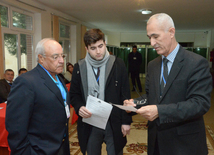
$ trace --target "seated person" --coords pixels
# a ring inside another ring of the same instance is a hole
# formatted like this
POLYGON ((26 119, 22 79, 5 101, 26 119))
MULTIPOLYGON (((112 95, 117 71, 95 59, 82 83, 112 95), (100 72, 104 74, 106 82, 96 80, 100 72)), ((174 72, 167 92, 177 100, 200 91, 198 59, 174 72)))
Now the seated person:
POLYGON ((64 75, 65 78, 70 82, 72 78, 73 68, 74 67, 69 61, 66 65, 66 71, 64 75))
POLYGON ((20 68, 19 71, 19 76, 22 74, 27 72, 27 69, 25 68, 20 68))
POLYGON ((4 78, 5 79, 1 79, 0 82, 0 97, 1 103, 7 101, 8 93, 9 95, 10 90, 14 77, 14 71, 11 69, 7 69, 6 71, 5 69, 4 78))

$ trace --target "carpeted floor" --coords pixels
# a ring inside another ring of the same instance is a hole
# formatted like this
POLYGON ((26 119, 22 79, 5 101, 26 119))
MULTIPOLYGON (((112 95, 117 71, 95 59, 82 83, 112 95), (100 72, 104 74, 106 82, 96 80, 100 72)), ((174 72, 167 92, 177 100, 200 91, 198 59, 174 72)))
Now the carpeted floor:
MULTIPOLYGON (((144 119, 139 115, 135 115, 134 117, 133 115, 133 122, 131 126, 131 131, 130 135, 127 136, 128 143, 127 144, 124 148, 124 154, 122 155, 147 155, 147 126, 146 128, 147 121, 144 119)), ((76 123, 74 125, 70 126, 69 138, 70 142, 70 149, 71 155, 82 155, 81 151, 80 150, 78 140, 77 138, 76 123)), ((214 155, 214 130, 208 125, 206 125, 207 141, 207 143, 209 151, 209 155, 214 155)), ((102 155, 107 155, 106 151, 105 144, 103 144, 102 153, 102 155)))

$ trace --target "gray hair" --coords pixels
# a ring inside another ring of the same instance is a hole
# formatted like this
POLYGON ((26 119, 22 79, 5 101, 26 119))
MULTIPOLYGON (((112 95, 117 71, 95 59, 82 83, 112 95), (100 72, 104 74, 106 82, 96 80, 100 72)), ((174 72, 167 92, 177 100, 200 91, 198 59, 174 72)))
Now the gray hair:
POLYGON ((35 48, 36 59, 38 63, 38 56, 39 54, 44 55, 45 55, 45 51, 46 53, 44 44, 49 41, 51 40, 56 41, 52 38, 45 38, 43 39, 37 43, 36 50, 35 48))
POLYGON ((147 25, 151 22, 151 18, 152 20, 153 18, 157 20, 159 23, 159 25, 163 27, 165 31, 167 31, 171 28, 175 28, 173 20, 168 14, 164 13, 159 13, 157 14, 156 14, 150 17, 148 21, 147 20, 147 25))

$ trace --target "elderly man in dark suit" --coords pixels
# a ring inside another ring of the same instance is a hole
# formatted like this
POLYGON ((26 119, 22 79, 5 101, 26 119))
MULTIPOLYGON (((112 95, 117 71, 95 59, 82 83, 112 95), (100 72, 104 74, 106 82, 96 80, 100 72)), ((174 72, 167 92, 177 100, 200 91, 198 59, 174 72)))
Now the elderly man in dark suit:
POLYGON ((0 82, 0 103, 7 101, 8 93, 9 95, 11 87, 14 77, 14 71, 11 69, 7 69, 6 71, 5 69, 4 78, 5 79, 1 79, 0 82))
POLYGON ((11 89, 11 92, 8 98, 8 102, 6 112, 6 128, 9 133, 8 137, 8 141, 11 151, 11 155, 70 155, 69 149, 68 132, 69 104, 70 106, 69 94, 63 80, 56 75, 63 71, 64 61, 65 56, 62 49, 61 45, 53 39, 46 38, 42 40, 37 44, 36 53, 38 64, 34 69, 18 77, 14 82, 11 89))
MULTIPOLYGON (((173 21, 171 17, 164 13, 152 15, 147 23, 147 35, 149 38, 152 45, 160 56, 152 61, 148 65, 148 73, 146 79, 146 90, 148 101, 148 105, 144 106, 137 110, 137 112, 148 120, 149 120, 148 127, 148 155, 207 155, 208 151, 206 141, 205 125, 204 124, 203 115, 209 110, 212 87, 212 79, 209 70, 209 65, 207 60, 201 56, 192 52, 186 50, 178 44, 175 38, 175 29, 173 21)), ((130 101, 125 101, 124 105, 135 105, 130 101)))

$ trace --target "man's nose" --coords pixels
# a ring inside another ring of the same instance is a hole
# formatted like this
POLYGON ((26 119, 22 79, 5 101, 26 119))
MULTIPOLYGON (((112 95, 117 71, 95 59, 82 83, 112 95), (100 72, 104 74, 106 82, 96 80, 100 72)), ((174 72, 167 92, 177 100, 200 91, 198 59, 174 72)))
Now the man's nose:
POLYGON ((64 63, 64 58, 61 56, 59 56, 59 61, 60 63, 64 63))
POLYGON ((97 48, 97 53, 100 53, 101 51, 101 49, 97 48))
POLYGON ((151 38, 150 41, 151 46, 153 46, 154 47, 156 43, 155 39, 151 38))

